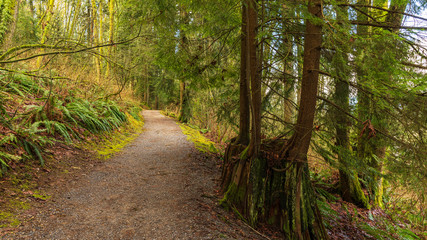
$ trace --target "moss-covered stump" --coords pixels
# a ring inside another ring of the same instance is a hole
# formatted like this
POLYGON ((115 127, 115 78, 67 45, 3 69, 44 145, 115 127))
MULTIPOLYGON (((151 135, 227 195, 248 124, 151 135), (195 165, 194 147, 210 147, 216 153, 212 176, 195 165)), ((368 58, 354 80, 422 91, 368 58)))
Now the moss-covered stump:
POLYGON ((273 148, 264 144, 260 156, 253 158, 246 157, 246 148, 243 146, 230 144, 227 148, 224 161, 222 189, 224 193, 224 197, 221 201, 222 205, 232 209, 254 227, 261 221, 280 228, 285 234, 287 239, 326 239, 328 238, 321 220, 320 214, 317 208, 316 200, 309 176, 309 171, 307 162, 288 161, 285 156, 282 160, 273 148))

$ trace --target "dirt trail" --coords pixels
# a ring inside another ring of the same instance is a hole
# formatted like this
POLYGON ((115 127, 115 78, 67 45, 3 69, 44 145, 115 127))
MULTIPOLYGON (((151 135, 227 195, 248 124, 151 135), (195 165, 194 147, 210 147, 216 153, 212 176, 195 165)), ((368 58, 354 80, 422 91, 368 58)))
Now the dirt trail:
POLYGON ((33 220, 25 223, 14 233, 4 236, 5 239, 169 239, 262 239, 244 225, 219 208, 214 193, 219 171, 212 159, 205 158, 194 150, 193 144, 188 142, 177 124, 171 119, 165 117, 157 111, 144 111, 145 131, 119 154, 86 174, 82 174, 71 186, 55 195, 40 207, 33 220))

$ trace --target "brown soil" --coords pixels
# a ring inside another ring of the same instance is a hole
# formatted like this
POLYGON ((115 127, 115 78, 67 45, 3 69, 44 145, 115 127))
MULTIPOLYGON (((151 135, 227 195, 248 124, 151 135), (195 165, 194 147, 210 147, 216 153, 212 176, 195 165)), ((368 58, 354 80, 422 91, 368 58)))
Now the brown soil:
POLYGON ((162 239, 266 239, 238 219, 218 206, 218 197, 216 191, 219 175, 219 167, 216 160, 194 150, 193 144, 188 142, 178 126, 173 120, 163 116, 157 111, 144 111, 145 131, 119 154, 105 162, 91 159, 94 162, 75 163, 72 174, 64 178, 64 174, 49 175, 49 180, 52 186, 46 185, 42 190, 54 196, 47 201, 37 201, 31 209, 22 213, 20 218, 27 219, 16 229, 0 230, 0 238, 5 239, 162 239))

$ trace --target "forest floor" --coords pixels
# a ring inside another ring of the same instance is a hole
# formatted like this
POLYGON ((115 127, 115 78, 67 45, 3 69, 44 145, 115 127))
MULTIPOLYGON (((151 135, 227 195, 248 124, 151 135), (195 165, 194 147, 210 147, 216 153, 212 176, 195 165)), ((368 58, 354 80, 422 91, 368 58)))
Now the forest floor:
POLYGON ((28 195, 32 207, 22 210, 19 216, 20 225, 10 228, 0 228, 0 239, 159 239, 266 239, 257 232, 218 205, 218 196, 217 191, 220 167, 217 160, 199 152, 188 141, 175 121, 162 115, 157 111, 144 111, 145 124, 144 131, 135 141, 124 148, 122 152, 106 161, 96 159, 90 154, 74 152, 67 157, 68 163, 39 179, 40 185, 39 196, 30 191, 28 195))

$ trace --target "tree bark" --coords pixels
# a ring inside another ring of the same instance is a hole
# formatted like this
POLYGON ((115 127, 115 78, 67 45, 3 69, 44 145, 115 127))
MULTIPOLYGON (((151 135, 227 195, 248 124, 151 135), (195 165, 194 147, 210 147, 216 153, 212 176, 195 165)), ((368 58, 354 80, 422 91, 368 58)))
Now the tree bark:
MULTIPOLYGON (((51 22, 53 14, 55 0, 49 0, 47 7, 46 20, 42 25, 42 31, 41 44, 45 44, 48 35, 50 30, 51 22)), ((43 58, 44 57, 40 57, 37 59, 36 68, 40 68, 43 58)), ((42 52, 44 51, 42 48, 42 52)))
POLYGON ((68 38, 72 38, 74 33, 74 29, 76 25, 77 20, 80 13, 80 9, 82 0, 78 0, 76 4, 75 10, 74 10, 73 14, 73 18, 69 29, 68 30, 68 38))
POLYGON ((285 32, 283 33, 284 37, 283 42, 283 47, 287 52, 286 57, 283 61, 283 68, 284 72, 283 77, 283 96, 285 96, 283 100, 284 101, 283 106, 283 119, 285 123, 292 123, 293 109, 292 100, 294 96, 294 84, 295 82, 293 77, 294 73, 293 66, 293 50, 292 41, 289 41, 287 37, 285 32))
POLYGON ((12 45, 13 36, 14 36, 18 19, 20 7, 20 1, 22 0, 16 0, 15 6, 13 19, 11 24, 9 32, 7 33, 6 40, 3 46, 4 46, 4 49, 8 49, 13 46, 12 45))
MULTIPOLYGON (((362 190, 357 173, 353 169, 349 168, 350 163, 348 161, 350 155, 352 155, 349 134, 349 120, 345 112, 350 112, 349 98, 350 94, 350 90, 348 82, 351 75, 349 68, 347 65, 349 61, 348 53, 351 47, 347 44, 342 44, 337 50, 333 58, 332 63, 335 69, 336 74, 335 81, 334 101, 342 110, 333 109, 335 122, 336 142, 338 158, 340 165, 339 169, 340 179, 340 189, 343 200, 354 203, 362 207, 367 208, 369 207, 369 202, 362 190)), ((343 7, 337 11, 337 20, 343 22, 348 21, 348 7, 343 7)), ((346 32, 340 37, 344 42, 350 42, 346 36, 350 29, 345 29, 346 32)), ((346 1, 342 3, 348 3, 346 1)))
POLYGON ((249 134, 250 130, 250 112, 249 93, 249 89, 247 76, 246 72, 247 60, 248 57, 246 49, 247 49, 247 8, 245 4, 242 4, 242 10, 241 43, 241 51, 240 74, 240 114, 239 135, 237 139, 236 144, 248 145, 250 138, 249 134))
MULTIPOLYGON (((98 38, 97 17, 98 13, 95 0, 90 0, 91 7, 92 11, 92 19, 91 17, 92 24, 91 22, 92 28, 92 37, 91 37, 93 45, 98 43, 98 38)), ((96 80, 97 78, 97 83, 99 84, 101 80, 101 68, 100 64, 101 64, 100 56, 93 56, 93 59, 96 70, 96 76, 97 74, 96 80)), ((96 50, 94 51, 99 51, 97 50, 96 50)))
MULTIPOLYGON (((181 76, 180 83, 180 97, 179 116, 178 120, 184 123, 188 123, 190 116, 190 108, 188 98, 189 98, 188 93, 189 95, 188 90, 186 86, 185 80, 183 76, 181 76)), ((180 34, 180 42, 179 51, 183 52, 187 49, 188 45, 188 40, 185 31, 181 27, 180 34)), ((184 8, 182 5, 180 9, 181 22, 182 24, 187 25, 189 22, 188 13, 184 8)))
POLYGON ((250 99, 251 105, 252 120, 251 137, 249 145, 249 157, 257 157, 258 156, 261 140, 261 94, 260 65, 257 59, 257 49, 258 43, 256 39, 257 34, 257 30, 258 24, 257 25, 258 18, 256 0, 246 0, 247 8, 247 49, 248 59, 247 63, 246 74, 250 81, 251 91, 250 99))
MULTIPOLYGON (((114 43, 115 21, 115 0, 109 0, 109 42, 110 44, 114 43)), ((105 76, 108 78, 111 74, 111 64, 107 61, 105 76)), ((110 46, 108 49, 108 54, 111 58, 112 56, 114 46, 110 46)))

